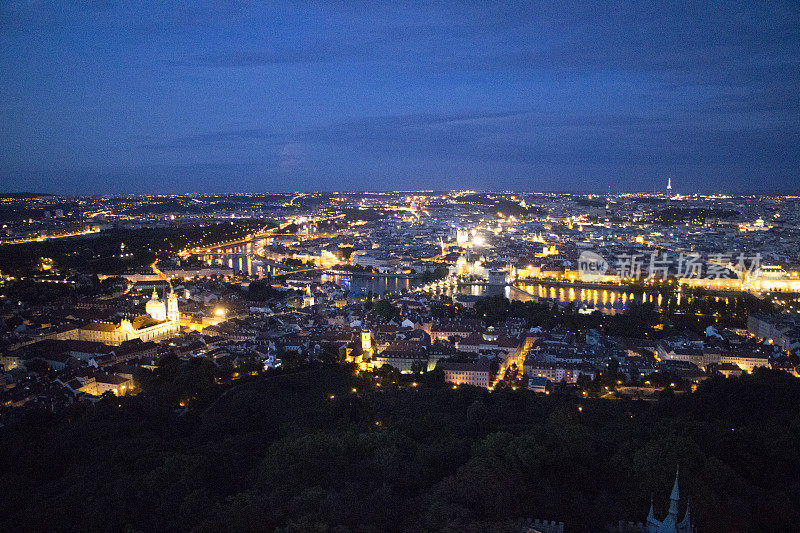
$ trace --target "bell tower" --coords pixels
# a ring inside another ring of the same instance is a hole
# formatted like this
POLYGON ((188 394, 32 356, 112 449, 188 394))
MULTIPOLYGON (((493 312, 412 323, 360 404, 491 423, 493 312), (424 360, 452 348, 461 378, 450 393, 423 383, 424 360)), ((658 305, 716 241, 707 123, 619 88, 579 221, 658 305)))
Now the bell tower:
POLYGON ((361 346, 364 357, 371 357, 373 352, 372 343, 372 336, 370 330, 363 330, 361 333, 361 346))
POLYGON ((179 322, 180 318, 180 312, 179 312, 177 296, 172 289, 170 292, 167 298, 167 320, 174 322, 179 322))

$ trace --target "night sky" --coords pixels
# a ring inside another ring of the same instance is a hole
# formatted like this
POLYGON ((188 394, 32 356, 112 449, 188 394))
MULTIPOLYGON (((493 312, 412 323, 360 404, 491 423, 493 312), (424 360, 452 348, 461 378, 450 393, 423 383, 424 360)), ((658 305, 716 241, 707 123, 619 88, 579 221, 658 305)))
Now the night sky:
POLYGON ((676 192, 800 192, 800 2, 733 3, 627 2, 601 10, 588 2, 541 4, 443 3, 334 3, 70 1, 0 0, 0 190, 75 194, 453 189, 504 189, 538 191, 661 191, 670 176, 676 192))

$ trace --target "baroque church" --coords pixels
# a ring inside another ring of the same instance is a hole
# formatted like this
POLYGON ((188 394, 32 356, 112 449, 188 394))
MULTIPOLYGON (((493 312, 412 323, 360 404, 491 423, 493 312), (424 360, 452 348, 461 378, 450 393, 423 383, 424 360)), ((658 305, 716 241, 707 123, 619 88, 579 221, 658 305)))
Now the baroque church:
POLYGON ((146 315, 141 315, 131 319, 122 319, 119 324, 103 322, 93 322, 82 327, 67 332, 60 338, 100 342, 110 345, 118 345, 127 340, 138 339, 145 341, 156 341, 170 338, 176 336, 180 330, 180 313, 178 307, 177 295, 171 290, 165 299, 160 299, 156 290, 154 289, 152 296, 145 306, 146 315))

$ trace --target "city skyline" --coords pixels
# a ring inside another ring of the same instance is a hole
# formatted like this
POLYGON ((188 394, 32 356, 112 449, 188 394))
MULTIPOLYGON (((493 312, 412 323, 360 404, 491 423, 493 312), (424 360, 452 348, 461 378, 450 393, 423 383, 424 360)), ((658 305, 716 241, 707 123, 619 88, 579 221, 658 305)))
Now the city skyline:
POLYGON ((607 195, 438 192, 96 196, 0 195, 0 442, 0 485, 6 487, 2 531, 76 530, 341 531, 624 531, 630 533, 717 531, 785 531, 800 512, 800 498, 790 482, 800 477, 792 436, 800 421, 800 196, 672 195, 667 190, 654 194, 607 195))
POLYGON ((608 192, 662 192, 667 178, 675 178, 675 193, 797 193, 800 129, 797 93, 800 53, 799 6, 791 3, 729 5, 722 9, 702 5, 633 7, 620 4, 603 9, 581 5, 432 7, 414 3, 377 7, 317 4, 237 4, 197 3, 159 8, 147 3, 31 3, 11 1, 0 8, 0 64, 3 69, 2 140, 0 144, 0 191, 80 194, 452 189, 608 192))
POLYGON ((442 531, 664 533, 792 530, 800 519, 798 441, 800 437, 800 2, 604 2, 363 2, 275 0, 0 0, 0 450, 0 531, 442 531))

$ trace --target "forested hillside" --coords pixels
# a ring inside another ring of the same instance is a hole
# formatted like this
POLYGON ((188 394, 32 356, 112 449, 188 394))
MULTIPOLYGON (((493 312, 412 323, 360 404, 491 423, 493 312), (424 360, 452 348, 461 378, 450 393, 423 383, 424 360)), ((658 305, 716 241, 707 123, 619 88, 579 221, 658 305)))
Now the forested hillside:
POLYGON ((378 386, 354 376, 347 367, 323 366, 254 378, 220 395, 206 361, 165 363, 156 375, 139 377, 145 391, 134 397, 108 397, 96 405, 60 415, 43 414, 2 430, 0 464, 0 529, 67 531, 249 531, 281 529, 286 531, 511 530, 522 517, 562 520, 570 531, 600 530, 620 520, 644 520, 653 494, 657 517, 665 514, 676 466, 680 465, 682 493, 691 496, 692 514, 701 531, 788 531, 800 520, 800 415, 800 382, 785 374, 764 371, 742 378, 705 382, 695 393, 647 403, 606 400, 580 401, 564 395, 537 396, 525 390, 489 392, 468 386, 455 389, 431 378, 414 387, 378 386), (177 407, 182 398, 192 399, 188 413, 177 407))

